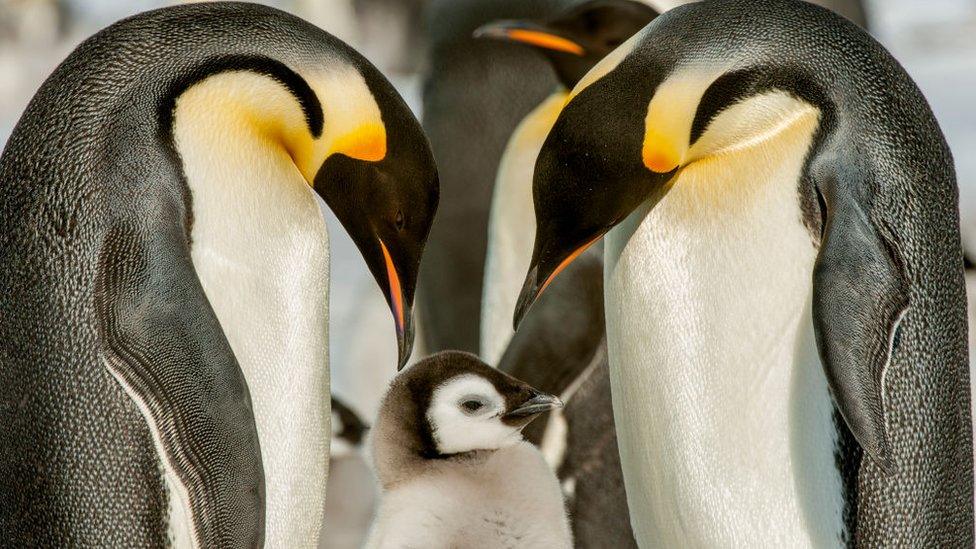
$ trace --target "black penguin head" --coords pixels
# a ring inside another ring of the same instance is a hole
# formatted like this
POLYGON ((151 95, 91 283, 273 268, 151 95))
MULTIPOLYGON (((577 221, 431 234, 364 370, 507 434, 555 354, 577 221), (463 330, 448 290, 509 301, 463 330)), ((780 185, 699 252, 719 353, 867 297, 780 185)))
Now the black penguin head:
POLYGON ((522 382, 485 364, 472 354, 455 351, 447 351, 430 356, 401 373, 393 383, 383 405, 408 405, 412 410, 396 410, 413 416, 404 418, 416 433, 418 453, 427 458, 439 458, 476 451, 495 450, 509 446, 522 440, 520 433, 525 426, 540 414, 563 405, 558 398, 541 392, 522 382))
POLYGON ((700 160, 718 157, 745 144, 761 141, 785 128, 784 122, 814 116, 826 100, 821 92, 787 64, 750 66, 744 52, 712 47, 697 29, 698 12, 709 8, 696 3, 670 10, 599 63, 577 83, 537 157, 533 186, 537 231, 532 261, 516 308, 516 326, 540 293, 565 266, 644 203, 651 206, 666 193, 674 176, 700 160))
POLYGON ((663 187, 673 174, 676 166, 657 165, 651 170, 642 159, 644 120, 648 102, 654 91, 633 85, 627 68, 615 66, 627 52, 619 50, 602 62, 577 86, 549 134, 536 162, 533 189, 537 226, 536 239, 529 271, 516 307, 515 318, 516 327, 530 306, 560 271, 628 215, 651 195, 663 187), (593 74, 612 69, 612 73, 592 83, 593 74))
POLYGON ((414 338, 412 307, 421 257, 437 208, 439 193, 437 172, 427 140, 418 123, 402 100, 385 81, 367 78, 367 83, 379 109, 381 120, 373 124, 364 124, 351 135, 344 135, 334 153, 328 156, 316 173, 314 188, 330 207, 358 247, 377 283, 383 291, 393 314, 398 337, 399 369, 404 366, 411 353, 414 338))
POLYGON ((552 19, 540 22, 511 20, 494 22, 475 30, 475 36, 516 42, 535 47, 549 59, 559 79, 567 89, 572 89, 576 84, 594 65, 654 19, 658 14, 653 8, 634 0, 592 0, 576 6, 552 19))

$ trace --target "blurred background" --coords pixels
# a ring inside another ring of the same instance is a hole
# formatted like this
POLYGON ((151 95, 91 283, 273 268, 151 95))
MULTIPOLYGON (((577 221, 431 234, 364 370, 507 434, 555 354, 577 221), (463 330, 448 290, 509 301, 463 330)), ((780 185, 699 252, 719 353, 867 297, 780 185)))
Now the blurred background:
MULTIPOLYGON (((970 257, 976 256, 976 110, 973 106, 976 87, 976 0, 867 0, 869 30, 900 60, 928 98, 954 152, 960 188, 963 233, 970 257)), ((80 42, 106 25, 135 13, 176 3, 159 0, 0 0, 0 147, 4 143, 34 92, 51 71, 80 42)), ((332 249, 331 338, 330 348, 333 394, 367 422, 375 415, 380 397, 393 373, 396 354, 391 316, 358 251, 328 211, 332 249)), ((425 54, 424 10, 428 0, 280 0, 263 2, 305 18, 353 45, 386 74, 420 117, 421 93, 425 54)), ((374 493, 373 481, 361 455, 345 446, 335 449, 329 493, 328 530, 323 547, 359 547, 369 520, 374 493)), ((680 2, 646 0, 656 7, 680 2)))

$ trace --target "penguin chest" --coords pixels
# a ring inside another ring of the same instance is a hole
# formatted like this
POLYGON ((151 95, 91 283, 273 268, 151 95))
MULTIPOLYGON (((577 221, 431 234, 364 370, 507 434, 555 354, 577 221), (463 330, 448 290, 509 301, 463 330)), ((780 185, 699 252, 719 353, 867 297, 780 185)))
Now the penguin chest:
POLYGON ((534 110, 521 122, 510 139, 499 165, 490 214, 483 292, 480 347, 482 355, 488 364, 496 365, 503 354, 513 334, 512 323, 517 297, 530 263, 535 232, 535 217, 532 192, 533 175, 536 161, 545 139, 566 101, 567 94, 565 90, 554 93, 534 110))
POLYGON ((836 435, 832 405, 815 345, 811 312, 811 279, 816 250, 800 214, 798 182, 809 139, 796 139, 747 153, 700 161, 680 171, 667 194, 650 211, 645 207, 608 235, 606 285, 608 338, 614 410, 629 503, 639 541, 667 546, 836 546, 841 543, 843 500, 840 476, 835 464, 836 435))
POLYGON ((266 540, 269 547, 304 547, 316 544, 323 506, 328 463, 330 429, 327 314, 329 253, 325 224, 311 191, 294 169, 254 162, 247 173, 193 173, 197 165, 184 159, 193 197, 192 259, 200 281, 245 376, 253 404, 263 461, 266 489, 266 540), (207 184, 193 186, 195 175, 207 184))
POLYGON ((384 494, 368 547, 387 548, 417 547, 434 548, 459 547, 521 548, 534 547, 559 549, 572 547, 571 536, 558 483, 551 470, 537 450, 525 441, 514 446, 499 450, 484 462, 474 466, 456 465, 416 478, 384 494))

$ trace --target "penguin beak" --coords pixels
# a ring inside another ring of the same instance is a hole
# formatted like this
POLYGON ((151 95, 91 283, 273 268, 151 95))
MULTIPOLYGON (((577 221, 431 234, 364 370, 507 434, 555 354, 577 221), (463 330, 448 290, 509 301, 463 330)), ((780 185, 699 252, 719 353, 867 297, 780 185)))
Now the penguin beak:
POLYGON ((532 305, 558 275, 589 248, 603 237, 606 232, 602 232, 577 247, 566 256, 547 269, 540 269, 540 263, 534 257, 516 305, 514 320, 514 327, 516 331, 522 320, 532 305))
POLYGON ((389 299, 397 334, 398 350, 398 370, 402 370, 411 355, 414 339, 414 330, 410 306, 406 303, 400 278, 395 264, 384 242, 380 239, 380 246, 383 254, 387 276, 389 299))
POLYGON ((538 48, 567 53, 582 57, 585 53, 585 48, 575 41, 560 35, 548 27, 527 21, 504 20, 487 24, 475 30, 473 34, 474 38, 485 38, 522 43, 538 48))
POLYGON ((504 415, 503 419, 511 422, 527 424, 536 417, 541 414, 563 406, 563 402, 557 397, 549 394, 533 391, 529 399, 524 402, 504 415))

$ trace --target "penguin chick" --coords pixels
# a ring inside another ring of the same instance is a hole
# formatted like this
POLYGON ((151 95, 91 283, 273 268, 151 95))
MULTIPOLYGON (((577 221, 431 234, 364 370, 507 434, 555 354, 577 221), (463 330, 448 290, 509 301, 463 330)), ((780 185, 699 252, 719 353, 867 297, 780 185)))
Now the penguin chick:
POLYGON ((381 501, 366 547, 370 549, 410 547, 438 548, 469 547, 541 547, 552 548, 571 547, 571 536, 558 481, 536 448, 522 439, 521 430, 539 414, 562 406, 558 398, 538 391, 526 384, 492 368, 469 353, 451 351, 434 354, 398 375, 385 395, 368 441, 373 465, 382 488, 381 501))

